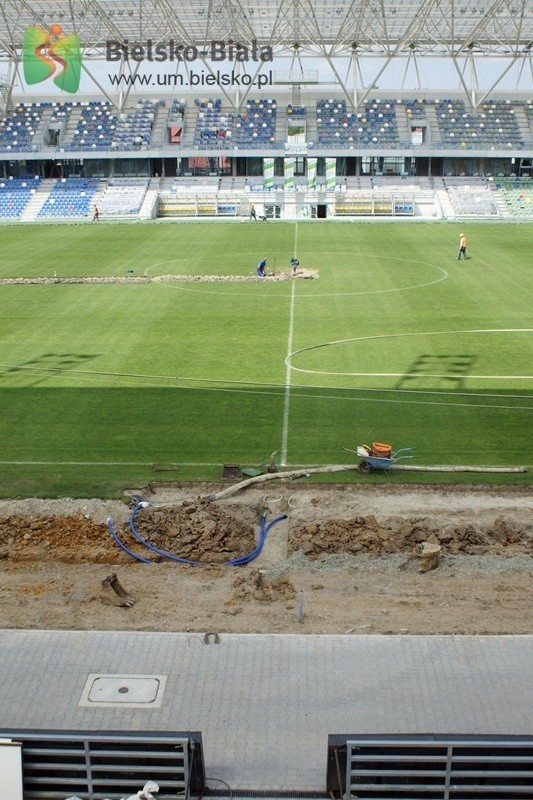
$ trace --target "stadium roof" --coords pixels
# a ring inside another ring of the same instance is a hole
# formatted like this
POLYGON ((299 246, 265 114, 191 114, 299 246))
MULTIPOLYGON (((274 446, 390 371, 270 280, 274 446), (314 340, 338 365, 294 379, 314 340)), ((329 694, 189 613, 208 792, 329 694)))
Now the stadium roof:
MULTIPOLYGON (((403 58, 416 69, 417 86, 421 86, 420 74, 428 74, 422 63, 424 59, 446 59, 453 66, 463 91, 475 107, 494 91, 515 66, 519 81, 533 84, 533 0, 350 0, 0 0, 0 60, 8 64, 7 74, 0 76, 0 94, 9 96, 20 77, 25 35, 29 26, 36 26, 49 33, 49 41, 77 33, 83 53, 83 70, 113 103, 111 96, 98 82, 98 62, 106 63, 106 42, 114 40, 131 47, 135 45, 167 46, 194 47, 207 70, 213 74, 208 52, 213 40, 250 46, 252 42, 270 51, 275 59, 292 61, 289 72, 275 71, 275 84, 319 84, 319 69, 306 70, 305 59, 322 60, 337 86, 354 106, 363 102, 392 63, 403 58), (476 62, 487 57, 498 63, 488 85, 480 87, 476 62), (360 61, 375 58, 376 69, 363 80, 360 61), (352 77, 342 76, 338 60, 349 59, 352 77)), ((231 98, 227 90, 221 88, 229 103, 237 107, 249 92, 231 98)), ((132 62, 119 56, 120 69, 132 71, 132 62)), ((125 104, 129 90, 118 99, 119 108, 125 104)), ((178 58, 176 70, 188 65, 178 58)))
POLYGON ((332 56, 343 53, 392 57, 416 53, 420 55, 458 56, 472 53, 519 58, 528 56, 533 38, 533 0, 355 0, 0 0, 0 57, 17 59, 27 26, 36 25, 48 29, 54 24, 60 24, 65 32, 78 34, 84 47, 98 51, 108 39, 127 39, 131 42, 175 40, 196 45, 230 38, 245 44, 255 39, 261 44, 274 46, 281 52, 332 56))

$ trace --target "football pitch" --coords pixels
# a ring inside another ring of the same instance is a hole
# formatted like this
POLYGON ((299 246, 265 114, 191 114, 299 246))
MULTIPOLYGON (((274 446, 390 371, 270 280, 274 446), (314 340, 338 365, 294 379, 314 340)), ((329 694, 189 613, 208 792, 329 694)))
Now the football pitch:
MULTIPOLYGON (((0 491, 2 496, 115 496, 123 487, 145 485, 151 480, 218 480, 222 465, 266 466, 273 451, 279 468, 356 463, 358 459, 343 449, 378 440, 397 448, 414 447, 415 465, 531 466, 533 442, 532 225, 468 223, 173 223, 102 224, 9 226, 0 227, 0 278, 50 278, 49 283, 3 283, 0 334, 0 491), (254 280, 257 261, 266 256, 268 269, 288 273, 293 254, 303 268, 318 271, 313 279, 254 280), (229 280, 191 281, 161 280, 161 276, 222 276, 229 280), (468 235, 468 261, 456 260, 460 231, 468 235), (100 280, 68 284, 70 277, 100 280), (125 280, 102 283, 109 276, 125 280)), ((334 481, 530 483, 531 469, 526 474, 496 475, 409 473, 335 474, 334 481)))

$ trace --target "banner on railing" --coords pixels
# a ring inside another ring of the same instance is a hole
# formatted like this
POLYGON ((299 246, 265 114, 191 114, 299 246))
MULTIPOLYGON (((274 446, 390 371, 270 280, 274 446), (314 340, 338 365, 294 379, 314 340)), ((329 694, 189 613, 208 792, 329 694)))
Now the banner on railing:
POLYGON ((284 159, 284 187, 285 191, 294 191, 295 186, 294 181, 295 159, 290 157, 284 159))
POLYGON ((269 157, 263 159, 264 185, 265 190, 270 190, 274 188, 274 158, 269 157))
POLYGON ((307 159, 307 187, 310 192, 316 190, 317 159, 316 157, 312 157, 307 159))
POLYGON ((336 158, 326 158, 326 191, 334 191, 336 183, 336 158))

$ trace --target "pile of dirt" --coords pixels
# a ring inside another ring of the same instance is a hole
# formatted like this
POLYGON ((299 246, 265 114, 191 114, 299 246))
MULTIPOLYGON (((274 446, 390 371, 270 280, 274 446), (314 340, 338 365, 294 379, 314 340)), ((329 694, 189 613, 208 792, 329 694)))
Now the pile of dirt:
POLYGON ((216 504, 201 499, 194 501, 184 501, 183 504, 161 509, 150 507, 142 510, 135 519, 135 528, 139 534, 157 548, 183 558, 216 564, 222 564, 248 553, 252 551, 256 545, 257 526, 249 524, 216 504))
POLYGON ((78 563, 129 563, 131 558, 117 549, 111 537, 106 524, 95 522, 80 513, 72 516, 62 516, 36 517, 14 514, 0 519, 0 560, 19 562, 37 561, 41 562, 50 561, 73 564, 78 563))
MULTIPOLYGON (((183 558, 213 564, 222 564, 252 551, 256 545, 258 525, 251 522, 259 517, 253 509, 238 516, 208 501, 196 500, 161 509, 150 507, 140 510, 135 517, 135 529, 141 537, 157 548, 183 558), (251 520, 244 521, 243 516, 251 520)), ((51 560, 62 563, 129 564, 133 559, 114 542, 107 524, 94 521, 82 513, 69 516, 55 516, 37 517, 14 514, 0 519, 0 559, 19 562, 51 560)), ((164 558, 148 551, 131 533, 128 523, 112 526, 122 542, 133 551, 156 562, 164 558)))
POLYGON ((373 514, 346 520, 335 519, 303 526, 291 531, 289 542, 290 553, 301 551, 309 558, 313 559, 327 554, 368 554, 376 556, 398 553, 413 555, 418 554, 421 543, 428 541, 442 545, 442 554, 492 555, 509 556, 520 554, 533 554, 533 537, 526 523, 498 516, 488 525, 443 523, 430 517, 401 518, 378 521, 373 514))
POLYGON ((339 485, 303 485, 281 482, 265 494, 265 487, 252 487, 216 502, 200 499, 221 489, 220 485, 169 484, 124 492, 125 500, 27 498, 0 501, 0 618, 5 628, 283 633, 530 634, 533 624, 532 594, 524 591, 533 573, 533 495, 528 487, 422 487, 339 485), (128 518, 140 497, 148 497, 150 505, 135 514, 136 531, 150 543, 181 558, 209 562, 210 566, 192 566, 157 557, 131 535, 128 518), (271 523, 261 554, 247 566, 230 566, 226 563, 256 548, 263 513, 271 523), (420 569, 421 544, 427 540, 441 545, 439 568, 423 574, 420 569), (136 553, 152 560, 151 564, 139 563, 113 541, 110 528, 136 553), (111 575, 117 576, 133 605, 107 587, 111 575))
MULTIPOLYGON (((429 516, 404 517, 379 519, 371 514, 347 519, 330 519, 291 528, 288 535, 287 555, 300 551, 311 560, 327 555, 338 554, 381 556, 391 554, 416 555, 425 540, 442 545, 442 554, 491 555, 504 556, 533 555, 533 535, 527 522, 499 516, 483 524, 443 522, 429 516)), ((149 506, 135 515, 135 529, 140 536, 158 549, 182 558, 212 564, 223 564, 251 552, 257 544, 259 512, 257 508, 223 507, 205 500, 198 499, 163 508, 149 506)), ((97 522, 80 513, 72 516, 53 516, 37 518, 16 514, 0 519, 0 559, 18 561, 52 561, 66 563, 131 563, 131 557, 116 545, 106 524, 97 522)), ((116 532, 125 545, 137 553, 157 562, 165 557, 147 551, 132 534, 127 524, 116 525, 116 532)))
MULTIPOLYGON (((210 282, 257 282, 265 279, 255 275, 251 276, 237 275, 162 275, 158 276, 140 275, 129 275, 125 276, 86 276, 22 277, 0 278, 0 285, 39 285, 62 284, 145 284, 156 282, 210 282)), ((317 269, 300 269, 295 276, 289 270, 267 273, 266 278, 270 280, 287 280, 294 277, 308 279, 318 278, 319 274, 317 269)))
POLYGON ((270 581, 266 579, 263 571, 255 569, 241 573, 234 579, 233 584, 234 590, 230 599, 226 601, 225 605, 234 605, 241 602, 249 602, 254 601, 260 603, 271 603, 281 600, 289 602, 296 598, 296 591, 291 581, 284 577, 280 577, 273 581, 270 581))

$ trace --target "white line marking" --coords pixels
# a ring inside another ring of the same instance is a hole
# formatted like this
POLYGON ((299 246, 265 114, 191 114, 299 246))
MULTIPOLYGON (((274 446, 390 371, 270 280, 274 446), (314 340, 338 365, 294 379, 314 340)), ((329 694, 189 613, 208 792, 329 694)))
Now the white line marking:
MULTIPOLYGON (((0 465, 48 465, 71 466, 128 466, 151 467, 159 461, 154 460, 150 462, 114 462, 92 461, 0 461, 0 465)), ((168 462, 178 466, 192 466, 196 467, 203 466, 209 467, 216 466, 220 466, 220 464, 215 462, 168 462)))
MULTIPOLYGON (((295 292, 296 282, 297 281, 293 280, 291 286, 289 321, 289 330, 288 334, 286 366, 284 403, 282 431, 281 456, 281 466, 287 466, 287 460, 289 423, 291 380, 291 373, 290 356, 292 349, 294 326, 295 292)), ((298 223, 296 220, 295 229, 293 256, 297 256, 298 223)))
POLYGON ((415 380, 431 378, 441 378, 458 380, 471 379, 512 380, 533 380, 533 376, 523 375, 491 375, 469 374, 457 373, 445 374, 433 373, 407 374, 404 372, 400 373, 358 372, 333 372, 309 370, 293 367, 295 371, 312 374, 331 375, 349 377, 392 377, 405 378, 405 380, 415 380))
MULTIPOLYGON (((493 409, 518 410, 533 411, 533 406, 498 405, 494 404, 469 403, 465 402, 461 403, 451 402, 442 402, 407 400, 400 399, 396 400, 385 398, 366 398, 362 401, 366 404, 373 403, 378 403, 408 405, 416 405, 446 407, 459 407, 481 409, 479 408, 493 409)), ((298 398, 302 397, 314 399, 337 400, 348 400, 352 402, 356 402, 360 399, 341 396, 329 395, 310 395, 298 393, 298 398)))
MULTIPOLYGON (((287 459, 289 422, 291 382, 291 369, 290 362, 286 361, 285 391, 284 402, 282 436, 281 453, 281 465, 286 467, 287 459)), ((290 354, 292 347, 294 323, 295 291, 296 282, 294 280, 291 288, 290 305, 289 328, 287 347, 287 353, 290 354)))
MULTIPOLYGON (((300 294, 299 299, 315 299, 323 297, 346 297, 372 295, 388 293, 396 293, 429 287, 447 279, 450 275, 444 268, 428 262, 418 261, 390 256, 386 256, 387 261, 405 262, 410 265, 417 265, 437 270, 441 274, 436 279, 418 284, 386 289, 380 289, 365 291, 325 293, 300 294)), ((254 297, 258 296, 256 292, 249 292, 235 291, 236 284, 231 282, 221 282, 216 284, 217 289, 207 289, 203 283, 201 287, 196 284, 162 282, 154 281, 157 285, 176 290, 202 294, 229 295, 233 297, 237 296, 254 297), (230 291, 219 292, 220 287, 229 287, 230 291)), ((143 274, 149 277, 151 270, 186 259, 175 259, 156 263, 146 267, 143 274)), ((274 296, 271 292, 264 296, 278 300, 278 294, 274 296)), ((350 251, 343 251, 352 259, 354 254, 350 251)), ((194 260, 199 261, 201 257, 194 257, 194 260)), ((350 262, 344 266, 352 266, 350 262)), ((298 235, 295 231, 295 241, 298 235)), ((265 299, 262 294, 259 299, 265 299)), ((178 274, 186 274, 179 271, 178 274)))
MULTIPOLYGON (((302 353, 336 345, 358 342, 363 342, 381 339, 396 339, 405 337, 436 336, 446 336, 460 334, 521 333, 532 333, 533 329, 470 329, 468 330, 417 332, 364 336, 326 342, 298 349, 286 357, 286 364, 292 362, 293 357, 302 353)), ((407 379, 450 378, 463 380, 468 379, 513 380, 532 380, 533 376, 525 375, 489 375, 467 374, 444 374, 422 373, 416 375, 407 373, 351 372, 337 372, 300 368, 292 365, 293 371, 309 374, 350 377, 403 377, 407 379)))
MULTIPOLYGON (((163 376, 144 374, 91 371, 61 370, 53 368, 32 367, 12 365, 0 365, 0 372, 3 368, 7 372, 14 371, 18 372, 23 370, 38 372, 62 373, 62 377, 68 378, 71 374, 85 378, 105 377, 114 378, 138 378, 142 383, 142 388, 164 388, 168 385, 173 386, 177 383, 225 384, 223 386, 206 386, 200 387, 200 391, 251 394, 266 394, 277 396, 284 390, 285 384, 264 383, 258 382, 250 383, 245 381, 199 378, 183 376, 163 376), (152 382, 158 380, 168 382, 162 385, 152 382), (234 387, 254 386, 259 388, 229 388, 234 387), (267 387, 273 390, 266 392, 263 387, 267 387)), ((361 393, 377 393, 412 394, 426 396, 434 395, 446 397, 491 398, 500 399, 503 395, 486 392, 462 392, 438 390, 373 387, 346 387, 332 386, 331 391, 346 391, 355 395, 361 393)), ((292 384, 294 389, 305 389, 310 392, 315 390, 326 391, 326 386, 305 386, 292 384)), ((529 395, 513 394, 504 394, 505 399, 530 399, 529 395)), ((358 400, 356 396, 350 397, 330 395, 332 399, 339 399, 358 400)), ((299 392, 299 396, 323 398, 328 395, 303 394, 299 392)), ((123 379, 119 387, 132 386, 139 386, 139 382, 126 384, 123 379)), ((175 388, 189 389, 185 386, 179 386, 175 388)), ((519 380, 525 376, 516 376, 519 380)), ((496 376, 487 376, 491 378, 496 376)))

